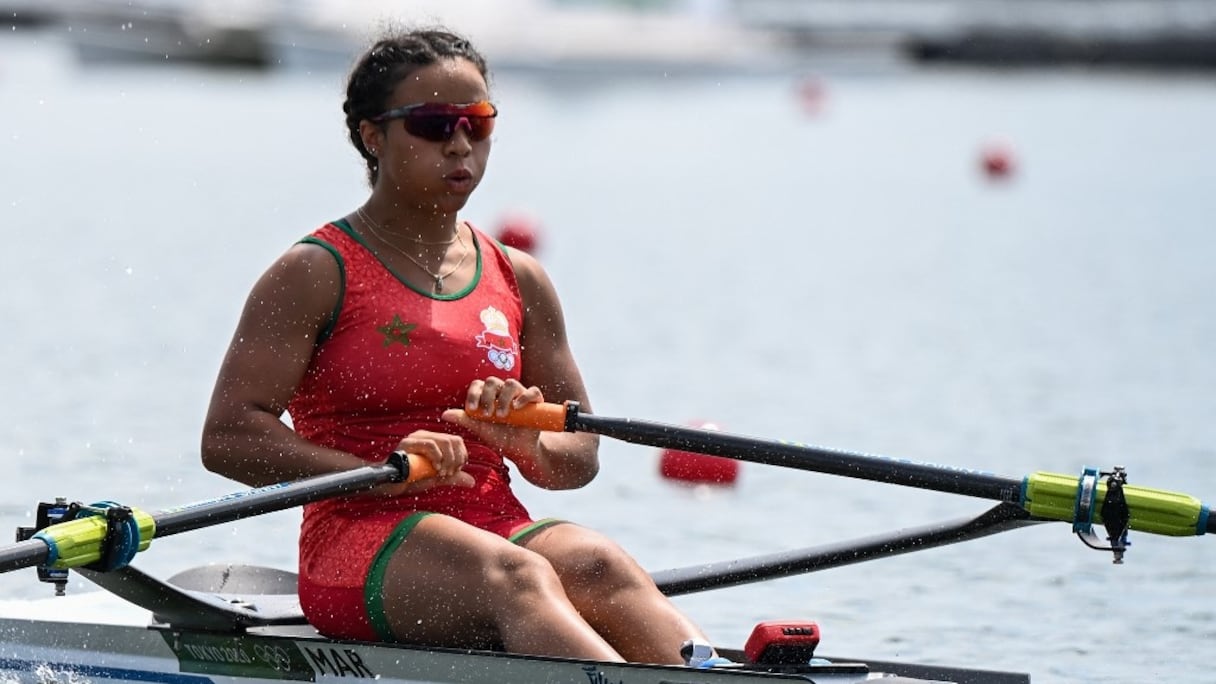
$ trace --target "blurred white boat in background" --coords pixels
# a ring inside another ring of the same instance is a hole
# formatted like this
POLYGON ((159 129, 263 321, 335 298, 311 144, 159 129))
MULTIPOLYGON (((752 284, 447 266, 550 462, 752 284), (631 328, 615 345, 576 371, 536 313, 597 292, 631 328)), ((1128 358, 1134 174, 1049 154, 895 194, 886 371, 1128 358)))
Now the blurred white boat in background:
POLYGON ((672 75, 695 73, 758 72, 787 68, 794 57, 777 32, 739 26, 718 2, 563 2, 552 0, 435 0, 346 2, 342 0, 86 0, 46 0, 38 5, 48 11, 44 16, 55 22, 54 35, 70 45, 82 63, 125 61, 149 63, 195 63, 304 71, 346 71, 360 52, 388 27, 444 25, 469 36, 489 59, 494 70, 524 70, 560 73, 614 73, 672 75))
POLYGON ((572 73, 600 72, 669 75, 694 73, 753 72, 787 68, 794 57, 777 32, 740 26, 726 13, 690 9, 698 3, 665 3, 656 9, 638 9, 637 3, 557 2, 546 0, 416 0, 407 4, 385 0, 349 3, 337 0, 280 2, 281 18, 268 26, 268 36, 281 66, 291 69, 348 68, 357 54, 388 26, 444 25, 467 35, 487 57, 493 69, 572 73))
POLYGON ((13 31, 20 27, 38 27, 58 21, 60 17, 60 13, 55 3, 44 0, 0 0, 0 27, 6 27, 13 31))
POLYGON ((781 32, 793 42, 808 49, 828 49, 865 44, 884 45, 917 60, 956 60, 1008 65, 1083 62, 1168 67, 1216 67, 1216 3, 1212 0, 730 0, 734 15, 742 26, 781 32))
POLYGON ((285 69, 293 72, 346 71, 360 51, 389 26, 445 25, 469 36, 485 52, 495 70, 528 71, 551 75, 715 75, 784 72, 823 62, 953 60, 1012 65, 1079 62, 1129 64, 1165 67, 1216 66, 1216 0, 409 0, 79 0, 0 0, 0 8, 13 24, 56 21, 55 31, 73 47, 84 63, 115 59, 168 63, 199 63, 285 69))
POLYGON ((71 0, 59 3, 60 37, 69 43, 83 63, 124 61, 180 63, 200 63, 249 67, 263 67, 273 63, 274 57, 264 38, 266 26, 274 20, 271 7, 264 3, 235 0, 197 0, 190 2, 175 0, 71 0))

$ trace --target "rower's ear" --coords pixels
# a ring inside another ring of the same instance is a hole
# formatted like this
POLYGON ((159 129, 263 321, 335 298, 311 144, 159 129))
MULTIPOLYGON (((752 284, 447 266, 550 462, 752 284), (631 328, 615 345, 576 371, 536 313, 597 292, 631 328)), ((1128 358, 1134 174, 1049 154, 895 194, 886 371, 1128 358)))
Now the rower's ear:
POLYGON ((364 118, 359 125, 359 132, 361 141, 364 148, 371 156, 378 157, 384 145, 385 131, 383 127, 364 118))

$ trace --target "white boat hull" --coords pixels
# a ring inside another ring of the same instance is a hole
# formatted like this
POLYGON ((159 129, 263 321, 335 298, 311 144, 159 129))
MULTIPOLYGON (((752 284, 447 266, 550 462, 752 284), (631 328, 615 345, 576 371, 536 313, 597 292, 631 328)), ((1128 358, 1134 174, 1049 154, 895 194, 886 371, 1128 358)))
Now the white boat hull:
MULTIPOLYGON (((382 684, 537 684, 548 682, 603 684, 650 684, 815 682, 819 684, 853 684, 881 678, 884 683, 950 681, 962 684, 1028 684, 1029 678, 1022 674, 897 663, 866 663, 843 659, 797 660, 796 664, 699 670, 682 666, 603 662, 505 653, 501 651, 442 648, 335 640, 322 637, 303 617, 296 594, 297 578, 293 572, 256 566, 215 564, 188 569, 163 582, 128 565, 109 572, 80 568, 74 571, 106 590, 0 605, 0 682, 62 683, 223 684, 261 680, 328 681, 370 680, 382 684)), ((747 660, 742 652, 719 648, 719 652, 739 663, 747 660)))
MULTIPOLYGON (((684 667, 607 663, 506 654, 498 652, 424 648, 334 641, 313 636, 309 628, 272 628, 274 633, 222 634, 177 631, 169 628, 72 623, 0 618, 0 677, 7 682, 79 682, 193 684, 248 682, 254 680, 327 681, 375 680, 379 684, 463 683, 538 684, 545 682, 587 682, 591 684, 705 682, 732 682, 739 684, 810 681, 806 675, 693 670, 684 667)), ((867 668, 857 663, 816 668, 815 682, 861 682, 872 677, 867 668)))

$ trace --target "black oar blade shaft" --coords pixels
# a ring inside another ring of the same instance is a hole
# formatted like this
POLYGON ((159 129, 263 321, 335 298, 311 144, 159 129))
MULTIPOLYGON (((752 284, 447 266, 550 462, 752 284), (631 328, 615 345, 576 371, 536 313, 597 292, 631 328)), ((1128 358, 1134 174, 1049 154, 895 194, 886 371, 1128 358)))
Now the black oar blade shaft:
POLYGON ((40 564, 47 557, 48 547, 46 543, 37 539, 30 539, 0 548, 0 573, 34 566, 40 564))
POLYGON ((663 594, 672 596, 769 580, 919 551, 996 534, 1015 528, 1045 522, 1033 520, 1021 507, 1007 503, 1001 503, 979 516, 942 522, 851 541, 754 557, 668 570, 651 574, 663 594))
MULTIPOLYGON (((545 431, 589 432, 626 442, 759 463, 986 499, 1016 505, 1034 515, 1045 519, 1078 522, 1078 508, 1083 501, 1084 479, 1049 473, 1036 473, 1023 478, 1009 478, 981 471, 787 442, 746 437, 705 429, 581 413, 578 402, 532 404, 503 416, 474 413, 469 415, 479 419, 545 431)), ((1193 496, 1137 487, 1126 490, 1139 498, 1134 509, 1126 514, 1131 529, 1182 537, 1216 531, 1216 517, 1193 496)))
MULTIPOLYGON (((350 470, 252 489, 218 498, 152 513, 136 512, 135 520, 142 516, 148 523, 147 536, 142 539, 142 549, 154 537, 158 538, 293 507, 331 497, 352 494, 389 482, 413 482, 435 475, 434 467, 423 457, 402 452, 392 454, 385 464, 364 466, 350 470)), ((109 522, 94 523, 102 517, 85 517, 60 522, 46 528, 50 541, 35 538, 0 547, 0 572, 53 563, 67 563, 66 567, 78 567, 106 554, 101 548, 109 536, 109 522)), ((136 536, 146 533, 141 527, 136 536)))
POLYGON ((286 509, 339 495, 358 492, 392 480, 401 473, 398 469, 390 465, 366 466, 366 467, 244 491, 220 498, 153 513, 156 524, 155 538, 162 537, 286 509))
POLYGON ((568 429, 590 432, 632 443, 726 457, 746 461, 900 485, 1019 504, 1022 481, 979 471, 868 455, 807 445, 737 436, 703 429, 683 427, 660 423, 576 413, 568 417, 568 429))

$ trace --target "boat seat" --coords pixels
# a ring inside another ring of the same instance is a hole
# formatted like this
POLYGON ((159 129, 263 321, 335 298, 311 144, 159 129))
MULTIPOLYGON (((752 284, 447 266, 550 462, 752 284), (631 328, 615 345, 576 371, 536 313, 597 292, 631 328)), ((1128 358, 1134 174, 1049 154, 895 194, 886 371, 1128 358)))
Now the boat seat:
POLYGON ((76 569, 81 575, 115 595, 152 612, 154 622, 161 625, 210 631, 242 632, 251 627, 308 624, 301 610, 297 594, 297 574, 283 570, 249 565, 213 564, 187 569, 165 581, 151 576, 129 565, 112 571, 103 572, 82 568, 76 569))

